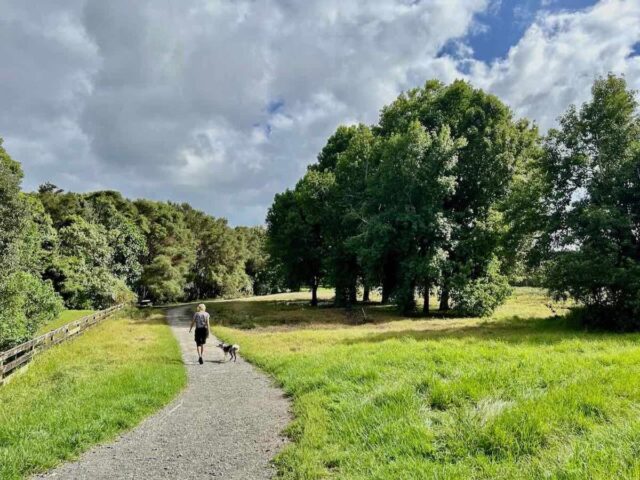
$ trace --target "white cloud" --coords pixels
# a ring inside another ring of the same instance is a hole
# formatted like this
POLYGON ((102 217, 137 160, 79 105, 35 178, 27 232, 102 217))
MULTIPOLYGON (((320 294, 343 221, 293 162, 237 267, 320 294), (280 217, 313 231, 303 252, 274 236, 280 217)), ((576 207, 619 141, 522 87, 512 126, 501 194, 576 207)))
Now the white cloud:
POLYGON ((571 13, 543 14, 537 18, 517 44, 511 48, 506 58, 489 65, 479 62, 473 62, 469 77, 476 85, 491 90, 512 106, 518 115, 534 119, 545 129, 555 125, 555 120, 569 104, 583 102, 589 97, 591 85, 596 78, 611 72, 625 75, 632 88, 640 88, 640 57, 630 57, 633 45, 640 41, 640 2, 632 0, 604 0, 592 8, 584 11, 571 13))
POLYGON ((0 0, 0 86, 0 131, 11 154, 25 165, 27 188, 49 179, 68 189, 116 188, 128 195, 189 202, 213 214, 229 216, 233 223, 261 223, 274 193, 294 184, 339 123, 375 122, 380 108, 402 91, 435 77, 447 82, 462 76, 506 99, 518 114, 529 116, 547 128, 569 103, 586 99, 593 77, 609 70, 627 74, 629 81, 638 82, 639 57, 628 58, 633 44, 640 40, 640 4, 634 0, 605 0, 589 11, 557 14, 541 13, 506 58, 489 65, 476 61, 461 39, 480 28, 473 15, 496 6, 496 0, 375 0, 317 0, 302 2, 267 0, 169 0, 165 2, 114 0, 53 0, 38 5, 18 0, 0 0), (449 42, 459 42, 456 58, 437 54, 449 42))

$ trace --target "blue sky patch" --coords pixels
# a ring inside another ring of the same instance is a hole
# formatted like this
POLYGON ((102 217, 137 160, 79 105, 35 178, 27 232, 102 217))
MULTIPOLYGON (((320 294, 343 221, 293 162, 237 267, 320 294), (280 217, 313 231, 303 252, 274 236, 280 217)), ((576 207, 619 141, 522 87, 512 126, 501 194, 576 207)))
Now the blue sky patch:
POLYGON ((474 57, 479 60, 490 62, 498 58, 504 58, 511 47, 518 43, 527 29, 534 21, 540 11, 555 12, 564 11, 574 11, 586 8, 596 4, 597 0, 496 0, 491 8, 476 17, 479 27, 464 40, 474 49, 474 57))

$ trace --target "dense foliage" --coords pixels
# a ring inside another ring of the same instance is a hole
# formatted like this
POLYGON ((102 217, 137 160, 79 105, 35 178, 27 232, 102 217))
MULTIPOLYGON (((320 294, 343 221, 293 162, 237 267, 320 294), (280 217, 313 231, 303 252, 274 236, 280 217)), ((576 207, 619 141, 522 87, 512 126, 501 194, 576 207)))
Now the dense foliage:
POLYGON ((509 109, 497 98, 458 80, 447 86, 433 80, 398 97, 393 103, 383 108, 377 126, 341 126, 328 140, 315 163, 293 189, 277 195, 267 217, 269 251, 290 284, 307 284, 314 292, 320 283, 336 288, 335 304, 349 305, 355 301, 359 284, 364 288, 364 301, 370 288, 381 288, 383 304, 392 301, 406 314, 416 310, 416 292, 424 295, 424 312, 429 312, 429 295, 437 294, 442 312, 453 306, 462 314, 488 315, 508 297, 511 282, 544 284, 558 298, 570 297, 586 307, 587 318, 609 326, 640 327, 640 132, 640 124, 634 92, 627 91, 624 79, 610 75, 594 83, 593 98, 578 110, 572 106, 560 120, 560 126, 543 137, 527 120, 514 120, 509 109))
POLYGON ((20 165, 12 159, 3 148, 0 138, 0 350, 29 339, 37 330, 40 325, 55 318, 62 309, 62 301, 55 292, 50 282, 42 280, 41 275, 47 256, 44 251, 46 244, 51 241, 53 233, 50 223, 39 204, 20 191, 22 172, 20 165))
POLYGON ((558 125, 543 138, 528 120, 516 120, 501 100, 460 80, 448 85, 433 81, 405 93, 382 109, 378 125, 340 126, 293 189, 277 194, 266 218, 267 227, 229 227, 226 220, 214 218, 185 204, 127 199, 116 192, 68 193, 47 182, 33 195, 20 192, 21 168, 0 145, 0 314, 0 347, 28 338, 40 324, 58 312, 63 303, 70 308, 100 308, 137 297, 162 302, 266 293, 309 286, 316 306, 319 285, 335 287, 335 305, 351 306, 361 288, 366 302, 371 289, 380 289, 383 303, 394 302, 404 314, 416 311, 416 294, 422 295, 425 314, 430 311, 430 296, 438 296, 440 312, 453 307, 461 314, 488 315, 507 298, 511 283, 534 282, 545 286, 558 298, 571 298, 586 307, 587 318, 609 327, 640 328, 640 124, 634 92, 627 91, 625 80, 611 75, 594 83, 593 98, 579 109, 571 106, 558 125))
POLYGON ((49 183, 42 185, 37 193, 27 194, 20 191, 21 167, 0 147, 0 349, 29 339, 42 324, 55 318, 63 307, 78 309, 101 309, 113 304, 147 298, 157 302, 169 302, 201 298, 232 297, 256 293, 264 294, 279 290, 281 282, 264 250, 265 234, 263 227, 231 228, 224 219, 216 219, 186 205, 145 200, 130 201, 112 190, 82 194, 66 192, 49 183))
POLYGON ((560 119, 560 127, 550 131, 544 142, 542 154, 532 166, 523 204, 517 209, 522 225, 527 225, 535 240, 528 255, 531 263, 545 271, 545 284, 556 297, 571 297, 586 306, 586 320, 600 326, 638 329, 640 325, 640 120, 634 92, 627 90, 625 79, 610 75, 595 82, 592 91, 592 98, 579 109, 572 107, 560 119))
POLYGON ((269 251, 274 259, 280 259, 288 279, 315 287, 319 281, 336 287, 336 303, 348 305, 355 301, 358 284, 362 284, 366 292, 373 287, 381 288, 383 303, 394 301, 403 312, 410 313, 416 309, 416 292, 420 291, 425 298, 424 309, 429 312, 429 294, 439 294, 441 310, 448 310, 453 299, 457 309, 469 314, 490 313, 509 293, 505 274, 509 265, 501 266, 497 254, 506 247, 500 215, 510 195, 514 175, 524 163, 538 135, 525 121, 513 121, 511 112, 499 99, 460 81, 447 86, 431 80, 423 88, 411 90, 383 109, 378 126, 340 126, 318 156, 318 160, 294 189, 277 196, 267 218, 269 251), (302 267, 313 270, 301 274, 302 267))

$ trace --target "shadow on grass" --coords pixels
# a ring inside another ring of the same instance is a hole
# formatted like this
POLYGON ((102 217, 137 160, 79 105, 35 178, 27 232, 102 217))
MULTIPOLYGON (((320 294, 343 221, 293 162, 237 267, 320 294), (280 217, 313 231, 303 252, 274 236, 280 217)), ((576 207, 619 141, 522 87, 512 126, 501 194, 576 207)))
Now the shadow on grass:
POLYGON ((166 322, 163 308, 143 308, 129 307, 118 313, 119 318, 127 318, 137 325, 156 325, 165 324, 166 322))
POLYGON ((235 328, 250 329, 259 327, 307 325, 319 324, 355 325, 403 319, 403 317, 396 313, 392 305, 358 304, 349 309, 334 306, 328 303, 322 304, 317 307, 310 306, 308 301, 279 301, 209 303, 207 310, 211 313, 216 323, 235 328))
POLYGON ((598 331, 590 331, 583 326, 570 315, 564 317, 552 316, 544 318, 524 318, 515 316, 499 320, 481 321, 472 324, 445 326, 438 326, 432 329, 415 330, 411 329, 399 330, 368 334, 361 337, 345 339, 341 343, 348 345, 383 342, 398 339, 413 339, 419 341, 427 340, 468 339, 479 341, 493 340, 512 344, 551 345, 570 340, 576 339, 594 341, 618 340, 623 336, 627 336, 631 340, 640 339, 640 335, 598 331))
POLYGON ((476 329, 480 325, 495 324, 499 323, 506 329, 521 327, 523 323, 530 329, 535 322, 536 328, 581 331, 579 326, 570 327, 567 318, 554 316, 544 319, 539 317, 527 318, 514 317, 506 320, 483 322, 475 318, 464 317, 454 310, 443 312, 432 311, 427 315, 420 313, 409 315, 402 315, 396 309, 395 305, 389 304, 384 305, 370 302, 357 304, 349 309, 327 305, 312 308, 307 301, 291 301, 276 300, 256 302, 238 301, 216 302, 207 304, 207 310, 211 313, 213 322, 224 326, 241 329, 281 326, 307 326, 316 324, 350 326, 373 325, 398 321, 439 321, 454 320, 459 324, 451 327, 450 331, 460 330, 459 322, 468 320, 477 322, 468 329, 476 329))

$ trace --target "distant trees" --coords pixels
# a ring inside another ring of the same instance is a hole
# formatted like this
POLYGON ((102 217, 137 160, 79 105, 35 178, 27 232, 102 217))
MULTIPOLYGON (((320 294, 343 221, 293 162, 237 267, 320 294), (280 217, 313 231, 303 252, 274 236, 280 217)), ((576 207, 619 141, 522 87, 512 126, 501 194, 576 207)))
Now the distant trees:
POLYGON ((326 266, 325 259, 328 253, 326 249, 327 245, 324 239, 330 213, 327 206, 333 185, 333 176, 325 172, 310 171, 298 183, 293 191, 289 190, 276 196, 274 203, 267 216, 267 227, 268 231, 267 250, 269 254, 279 265, 289 287, 296 288, 303 284, 308 285, 312 293, 311 305, 318 305, 317 290, 326 274, 326 266))
MULTIPOLYGON (((496 98, 459 81, 447 86, 431 80, 421 89, 411 90, 382 110, 379 124, 372 127, 361 126, 339 127, 294 191, 277 197, 267 219, 279 219, 280 223, 268 221, 269 241, 274 258, 280 259, 282 266, 296 258, 300 265, 312 265, 324 280, 336 287, 336 304, 349 305, 355 301, 357 286, 381 288, 383 303, 393 300, 404 313, 411 313, 416 307, 415 295, 419 290, 425 298, 425 312, 429 309, 429 293, 437 293, 440 299, 440 310, 448 310, 453 299, 457 309, 472 313, 490 313, 510 292, 498 257, 503 231, 499 210, 509 194, 513 176, 527 154, 522 137, 531 136, 531 129, 525 122, 515 122, 508 108, 496 98), (314 202, 314 215, 304 214, 299 197, 312 175, 324 174, 325 193, 314 202), (316 218, 315 239, 313 261, 294 250, 310 243, 299 230, 294 241, 280 226, 288 224, 290 233, 308 223, 310 218, 316 218)), ((312 286, 293 269, 285 268, 286 276, 312 286)))
POLYGON ((266 252, 265 230, 261 227, 231 229, 225 219, 214 218, 185 204, 125 199, 119 192, 107 191, 78 194, 64 191, 51 183, 42 184, 37 193, 27 194, 20 192, 21 168, 2 148, 0 142, 0 349, 30 338, 41 324, 56 317, 64 305, 68 308, 100 309, 116 303, 132 301, 137 297, 148 298, 160 303, 201 298, 226 297, 275 292, 284 287, 278 270, 266 252))
POLYGON ((358 286, 381 289, 383 303, 393 301, 404 314, 416 310, 416 293, 424 295, 424 312, 429 312, 429 293, 438 295, 441 312, 453 307, 462 314, 487 315, 503 302, 510 292, 508 278, 545 285, 558 298, 571 297, 586 306, 587 320, 611 327, 640 328, 640 135, 640 123, 635 93, 627 90, 624 79, 610 75, 595 82, 592 99, 579 109, 572 107, 560 119, 560 126, 542 138, 527 120, 514 120, 509 109, 497 98, 460 81, 447 85, 431 80, 422 88, 410 90, 382 109, 377 126, 342 126, 338 128, 294 190, 277 195, 267 218, 269 251, 291 284, 307 284, 314 292, 319 282, 335 287, 335 304, 348 306, 355 301, 358 286))
POLYGON ((62 307, 99 308, 137 296, 163 302, 209 297, 267 293, 309 286, 315 306, 319 285, 334 286, 336 305, 350 307, 362 287, 365 302, 372 288, 380 289, 383 303, 394 302, 404 314, 416 311, 416 294, 424 297, 424 313, 430 312, 429 295, 438 296, 440 312, 453 308, 462 314, 488 315, 507 298, 510 290, 508 279, 520 281, 533 278, 559 298, 571 297, 585 306, 588 321, 609 327, 640 329, 640 122, 635 94, 627 89, 624 79, 611 75, 594 82, 592 99, 579 109, 571 107, 544 139, 527 120, 514 120, 509 108, 497 98, 458 80, 447 86, 434 80, 407 92, 382 109, 378 125, 339 126, 294 188, 276 195, 263 227, 230 227, 224 219, 213 218, 184 204, 126 199, 116 192, 68 193, 47 182, 34 195, 20 192, 21 168, 0 145, 0 348, 30 337, 40 323, 54 317, 62 307))
POLYGON ((244 270, 248 277, 250 282, 253 295, 262 295, 279 292, 285 290, 286 288, 279 270, 267 252, 266 243, 267 238, 266 233, 266 229, 262 226, 256 226, 254 227, 236 227, 235 230, 238 241, 242 243, 244 251, 244 270))

